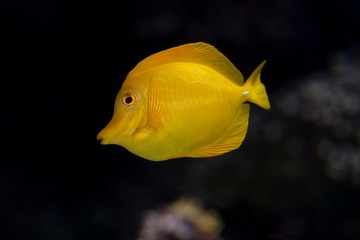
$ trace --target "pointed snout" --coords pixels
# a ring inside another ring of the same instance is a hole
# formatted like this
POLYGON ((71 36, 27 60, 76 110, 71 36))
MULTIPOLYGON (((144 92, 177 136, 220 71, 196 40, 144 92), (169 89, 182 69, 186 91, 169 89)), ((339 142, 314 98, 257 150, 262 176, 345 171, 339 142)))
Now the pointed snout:
POLYGON ((117 118, 112 118, 108 124, 99 132, 97 136, 97 140, 100 140, 102 145, 115 144, 119 144, 121 137, 123 134, 123 129, 121 124, 119 124, 119 122, 117 118))
POLYGON ((99 132, 96 138, 98 138, 96 139, 101 141, 99 142, 103 145, 109 144, 104 137, 104 130, 103 130, 99 132))
POLYGON ((108 124, 105 128, 100 131, 97 136, 97 140, 100 140, 100 142, 102 145, 113 144, 114 140, 116 137, 116 132, 114 128, 113 128, 111 124, 108 124))

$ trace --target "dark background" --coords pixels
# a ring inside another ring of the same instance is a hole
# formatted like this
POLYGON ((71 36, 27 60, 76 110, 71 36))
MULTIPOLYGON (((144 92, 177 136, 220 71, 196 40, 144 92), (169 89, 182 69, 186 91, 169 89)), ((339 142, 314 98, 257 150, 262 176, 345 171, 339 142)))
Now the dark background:
POLYGON ((39 239, 137 239, 142 213, 149 209, 155 209, 185 194, 201 198, 207 206, 219 211, 225 226, 221 237, 226 239, 360 239, 360 98, 360 4, 358 0, 327 1, 294 0, 272 1, 256 0, 234 1, 195 0, 155 1, 43 0, 0 0, 1 70, 1 109, 0 113, 2 134, 0 173, 0 240, 39 239), (102 146, 96 139, 97 134, 111 118, 115 96, 127 74, 140 60, 155 52, 181 44, 196 41, 209 42, 223 52, 242 72, 246 78, 263 59, 268 60, 261 77, 268 90, 272 109, 265 112, 256 106, 252 107, 248 135, 240 149, 222 156, 208 159, 180 159, 157 163, 144 160, 117 146, 102 146))

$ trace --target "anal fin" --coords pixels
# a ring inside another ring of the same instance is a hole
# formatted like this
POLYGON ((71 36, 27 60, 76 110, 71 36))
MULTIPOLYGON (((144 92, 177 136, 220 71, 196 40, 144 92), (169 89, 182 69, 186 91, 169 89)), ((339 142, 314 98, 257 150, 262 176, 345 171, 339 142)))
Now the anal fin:
POLYGON ((242 104, 239 110, 236 114, 231 125, 227 131, 219 140, 208 146, 203 147, 197 150, 188 157, 210 157, 220 155, 235 149, 239 148, 243 141, 246 135, 248 127, 248 123, 250 107, 249 104, 242 104))

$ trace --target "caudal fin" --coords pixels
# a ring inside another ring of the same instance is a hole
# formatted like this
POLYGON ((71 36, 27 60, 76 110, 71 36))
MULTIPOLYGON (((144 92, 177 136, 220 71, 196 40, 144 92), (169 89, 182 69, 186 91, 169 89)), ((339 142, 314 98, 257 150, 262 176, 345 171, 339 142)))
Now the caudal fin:
POLYGON ((265 86, 261 83, 260 78, 260 73, 266 62, 266 60, 264 60, 253 72, 245 83, 244 85, 246 94, 248 95, 248 101, 253 103, 267 110, 270 109, 270 105, 268 97, 266 91, 265 86))

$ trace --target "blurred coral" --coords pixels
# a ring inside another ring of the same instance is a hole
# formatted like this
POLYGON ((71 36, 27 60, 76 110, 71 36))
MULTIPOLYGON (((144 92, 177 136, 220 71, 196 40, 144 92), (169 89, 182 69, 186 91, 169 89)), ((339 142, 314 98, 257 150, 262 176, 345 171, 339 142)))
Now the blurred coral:
MULTIPOLYGON (((274 138, 273 132, 287 132, 287 136, 279 136, 279 139, 300 136, 308 136, 307 142, 292 144, 294 148, 301 145, 306 147, 313 158, 323 161, 324 173, 329 177, 335 180, 346 180, 351 182, 356 185, 360 186, 360 71, 360 54, 355 51, 335 53, 329 59, 329 70, 315 73, 299 80, 299 84, 294 86, 285 88, 273 95, 276 103, 272 104, 278 107, 279 115, 283 115, 284 119, 279 118, 274 121, 278 124, 268 125, 274 130, 269 130, 269 140, 274 138), (295 130, 291 132, 283 129, 292 129, 295 130), (289 118, 294 120, 290 123, 289 118)), ((304 151, 303 147, 300 151, 304 151)))
POLYGON ((220 239, 220 234, 223 228, 223 225, 219 215, 215 210, 204 209, 200 200, 192 197, 185 196, 178 199, 172 203, 164 206, 156 210, 151 210, 144 213, 139 234, 139 239, 146 240, 167 240, 171 239, 178 240, 216 240, 220 239))

